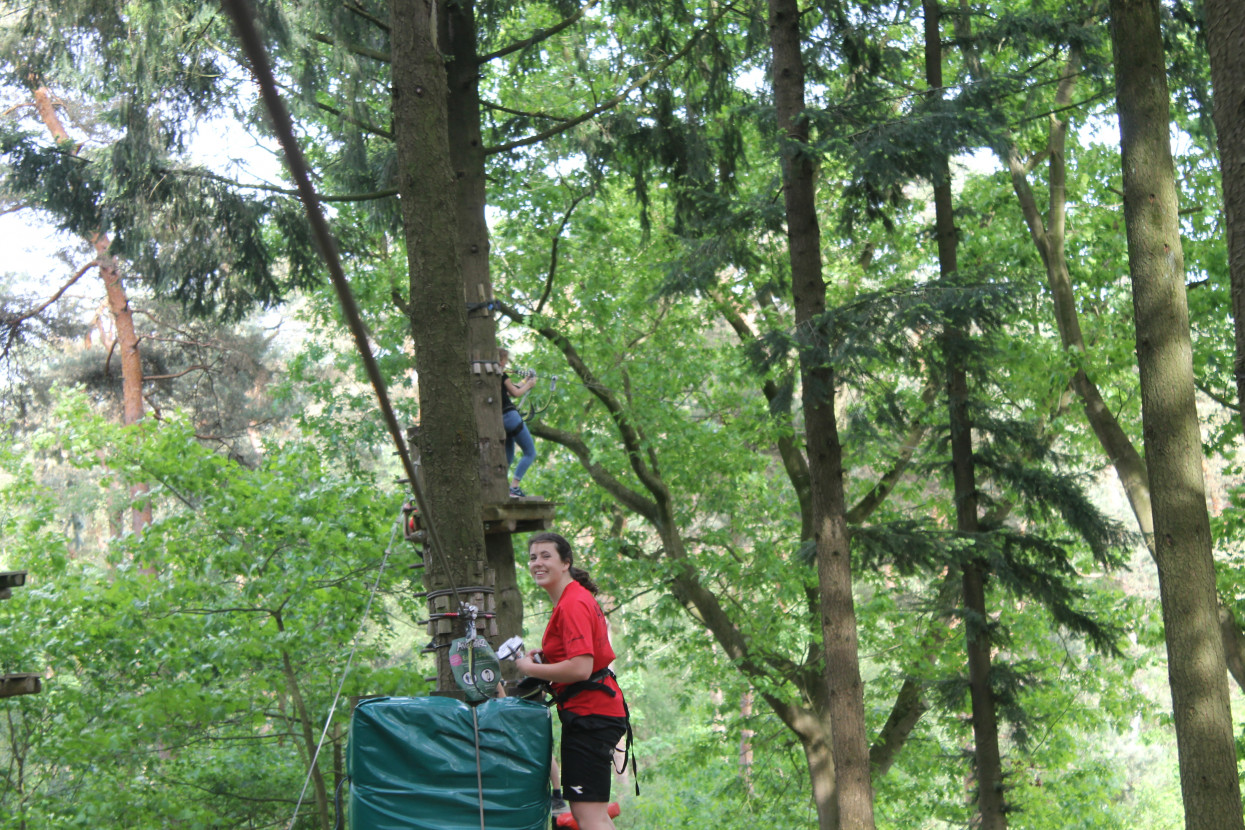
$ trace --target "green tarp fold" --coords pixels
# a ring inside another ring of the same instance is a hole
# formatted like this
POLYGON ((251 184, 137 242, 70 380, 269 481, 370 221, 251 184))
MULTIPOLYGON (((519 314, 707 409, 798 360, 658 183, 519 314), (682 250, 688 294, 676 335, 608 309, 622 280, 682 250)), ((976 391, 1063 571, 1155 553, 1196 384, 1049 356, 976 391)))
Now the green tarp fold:
POLYGON ((491 699, 473 707, 449 697, 376 698, 359 703, 351 718, 346 769, 350 778, 349 821, 350 830, 481 830, 480 793, 477 776, 474 716, 478 721, 480 772, 482 783, 485 830, 543 830, 549 823, 549 778, 552 744, 551 716, 545 706, 515 698, 491 699))

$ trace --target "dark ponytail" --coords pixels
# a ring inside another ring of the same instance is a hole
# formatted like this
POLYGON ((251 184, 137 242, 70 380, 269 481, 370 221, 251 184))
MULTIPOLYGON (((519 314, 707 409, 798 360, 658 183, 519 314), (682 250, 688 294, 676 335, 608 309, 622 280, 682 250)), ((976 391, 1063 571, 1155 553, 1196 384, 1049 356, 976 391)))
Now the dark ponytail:
POLYGON ((588 572, 575 566, 571 566, 569 570, 570 576, 593 595, 598 594, 600 589, 593 581, 588 572))
POLYGON ((588 572, 573 565, 573 551, 568 541, 560 535, 552 532, 541 532, 530 537, 528 545, 529 551, 537 543, 553 543, 560 559, 570 565, 569 573, 572 578, 592 594, 595 595, 599 593, 600 589, 592 580, 588 572))

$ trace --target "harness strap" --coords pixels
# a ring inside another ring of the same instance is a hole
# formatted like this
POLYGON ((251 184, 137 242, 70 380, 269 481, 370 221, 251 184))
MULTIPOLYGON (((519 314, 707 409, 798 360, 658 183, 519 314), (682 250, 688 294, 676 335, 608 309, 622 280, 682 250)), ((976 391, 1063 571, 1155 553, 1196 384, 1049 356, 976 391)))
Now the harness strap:
MULTIPOLYGON (((570 685, 554 698, 551 704, 563 705, 567 700, 584 691, 603 691, 615 698, 619 692, 603 682, 606 677, 617 679, 613 671, 606 667, 592 674, 588 679, 576 682, 570 685)), ((637 762, 633 751, 634 735, 630 719, 629 709, 624 696, 623 700, 626 741, 624 749, 624 758, 621 767, 614 767, 617 773, 625 772, 629 756, 632 769, 636 795, 640 796, 637 762)))
POLYGON ((567 700, 584 691, 604 691, 612 697, 618 696, 616 690, 603 682, 606 677, 614 678, 616 682, 616 675, 607 667, 593 674, 587 679, 570 684, 554 697, 554 703, 560 706, 564 704, 567 700))

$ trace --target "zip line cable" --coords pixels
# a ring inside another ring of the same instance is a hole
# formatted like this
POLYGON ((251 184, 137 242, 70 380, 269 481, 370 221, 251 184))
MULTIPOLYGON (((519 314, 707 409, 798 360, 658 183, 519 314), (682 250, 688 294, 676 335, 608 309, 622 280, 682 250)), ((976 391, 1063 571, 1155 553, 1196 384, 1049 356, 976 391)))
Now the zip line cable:
POLYGON ((448 560, 436 530, 412 460, 386 391, 385 383, 371 350, 366 330, 340 261, 336 245, 320 206, 320 200, 311 183, 309 169, 293 130, 292 120, 280 96, 265 48, 254 25, 254 14, 248 0, 222 0, 223 7, 233 20, 237 34, 260 89, 262 98, 284 152, 288 166, 340 303, 343 313, 376 396, 385 422, 396 448, 426 528, 429 546, 440 559, 456 601, 462 606, 462 601, 449 569, 448 560))
POLYGON ((292 830, 302 804, 322 747, 351 667, 352 662, 365 627, 374 598, 376 594, 395 540, 404 520, 404 516, 399 512, 375 580, 367 599, 363 614, 334 697, 329 709, 319 740, 310 761, 306 775, 287 830, 292 830))
MULTIPOLYGON (((385 383, 371 350, 366 330, 340 261, 336 245, 320 206, 320 200, 311 183, 309 169, 293 131, 292 120, 279 94, 265 48, 254 25, 254 14, 247 0, 222 0, 222 5, 233 21, 237 35, 248 60, 273 126, 283 149, 291 176, 294 180, 312 230, 365 369, 376 395, 379 407, 398 454, 423 521, 429 546, 439 560, 456 601, 461 609, 464 605, 452 573, 402 432, 387 395, 385 383)), ((336 697, 310 765, 289 828, 293 827, 337 703, 336 697)), ((369 611, 376 587, 368 601, 369 611)), ((392 547, 391 541, 386 560, 392 547)))

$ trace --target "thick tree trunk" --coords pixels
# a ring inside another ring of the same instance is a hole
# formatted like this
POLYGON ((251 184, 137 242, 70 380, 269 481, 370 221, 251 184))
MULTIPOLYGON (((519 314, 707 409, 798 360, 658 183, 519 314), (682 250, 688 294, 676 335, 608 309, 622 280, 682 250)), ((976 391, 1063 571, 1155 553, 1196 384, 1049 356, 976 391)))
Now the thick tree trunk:
POLYGON ((1214 97, 1213 117, 1216 128, 1224 197, 1224 210, 1233 315, 1235 324, 1235 377, 1238 394, 1239 416, 1245 424, 1245 5, 1238 0, 1205 0, 1205 35, 1208 48, 1214 97))
MULTIPOLYGON (((434 0, 391 0, 393 111, 399 166, 399 188, 410 275, 410 323, 415 345, 420 407, 420 453, 430 521, 440 544, 432 546, 426 581, 430 592, 484 585, 486 578, 486 555, 480 504, 479 458, 467 343, 467 324, 459 250, 454 177, 450 163, 446 112, 447 86, 442 47, 436 40, 434 0)), ((444 691, 456 688, 444 650, 438 650, 438 688, 444 691)), ((454 631, 437 631, 440 646, 462 632, 456 626, 454 631)))
POLYGON ((1154 522, 1153 547, 1158 567, 1186 825, 1189 830, 1232 830, 1243 826, 1223 645, 1220 637, 1210 533, 1201 463, 1202 451, 1194 392, 1190 338, 1176 189, 1168 132, 1170 118, 1158 0, 1110 0, 1111 26, 1121 138, 1125 214, 1133 295, 1145 450, 1150 472, 1154 522))
MULTIPOLYGON (((808 146, 808 122, 804 115, 804 70, 802 61, 799 9, 795 0, 769 0, 769 21, 773 54, 773 85, 779 126, 788 240, 796 324, 799 331, 802 396, 810 477, 814 538, 816 542, 828 707, 833 730, 833 756, 840 826, 849 830, 873 830, 873 800, 854 607, 850 553, 842 475, 842 460, 835 413, 835 376, 826 359, 826 346, 814 335, 825 309, 825 287, 821 267, 820 235, 815 203, 814 165, 808 146)), ((810 769, 815 775, 828 773, 810 753, 810 769)), ((833 817, 819 814, 823 829, 833 817)))
MULTIPOLYGON (((459 233, 459 253, 466 301, 474 309, 467 314, 468 349, 472 366, 471 389, 479 447, 479 470, 482 503, 501 503, 509 500, 508 480, 500 399, 501 379, 496 370, 497 349, 495 320, 491 309, 478 305, 493 297, 489 263, 490 244, 485 209, 487 201, 484 148, 480 132, 481 112, 479 89, 480 74, 474 7, 472 0, 439 1, 445 39, 452 57, 447 63, 447 111, 450 160, 456 183, 454 192, 459 233)), ((486 535, 487 560, 493 572, 498 632, 502 639, 522 632, 523 604, 518 584, 512 535, 504 532, 486 535)), ((503 661, 502 668, 509 676, 515 671, 513 662, 503 661)))
MULTIPOLYGON (((1008 827, 996 709, 990 682, 992 650, 985 593, 987 568, 983 562, 973 561, 962 568, 966 645, 973 730, 979 818, 981 830, 1004 830, 1008 827)), ((947 362, 949 418, 951 442, 954 499, 957 531, 969 537, 978 533, 977 499, 970 419, 968 413, 968 380, 963 358, 969 341, 967 335, 952 325, 943 337, 943 350, 947 362)), ((941 278, 952 278, 958 270, 957 231, 954 223, 953 202, 948 158, 941 158, 934 183, 935 227, 941 278)), ((923 0, 926 80, 932 96, 940 96, 943 85, 940 10, 937 0, 923 0)))
MULTIPOLYGON (((1245 425, 1245 47, 1245 5, 1237 0, 1205 0, 1205 35, 1207 40, 1214 94, 1214 112, 1224 196, 1224 220, 1227 243, 1231 301, 1235 330, 1235 348, 1234 371, 1238 394, 1239 417, 1245 425)), ((1231 625, 1222 626, 1225 651, 1232 674, 1241 688, 1245 690, 1245 640, 1231 613, 1221 608, 1221 621, 1225 616, 1231 625)))
MULTIPOLYGON (((1084 353, 1086 349, 1080 328, 1074 289, 1068 269, 1065 244, 1066 210, 1066 121, 1052 117, 1045 157, 1049 158, 1047 219, 1043 219, 1028 182, 1028 169, 1014 144, 1006 148, 1005 154, 1014 188, 1032 238, 1045 266, 1062 344, 1069 351, 1084 353)), ((1153 524, 1147 465, 1103 399, 1095 381, 1081 368, 1073 376, 1072 387, 1081 400, 1087 420, 1118 477, 1142 535, 1152 556, 1153 524)), ((1238 399, 1245 402, 1239 393, 1245 356, 1245 307, 1245 261, 1233 273, 1232 298, 1236 323, 1238 399)), ((1245 636, 1226 625, 1220 627, 1230 670, 1239 687, 1245 691, 1245 636)), ((1051 111, 1060 112, 1071 103, 1073 87, 1081 66, 1078 54, 1070 55, 1051 111)), ((1237 164, 1224 166, 1225 192, 1229 167, 1238 170, 1238 178, 1245 180, 1245 144, 1238 146, 1237 164)), ((1241 100, 1244 79, 1234 87, 1238 90, 1238 108, 1245 108, 1245 101, 1241 100)), ((1240 132, 1245 121, 1232 124, 1240 132)), ((1245 53, 1237 50, 1238 66, 1245 53)), ((1221 618, 1231 613, 1221 607, 1221 618)), ((1240 230, 1240 238, 1245 238, 1245 230, 1240 230)))
MULTIPOLYGON (((137 424, 144 417, 143 386, 143 374, 139 341, 133 321, 133 316, 121 276, 109 252, 110 241, 106 233, 97 232, 88 240, 96 252, 101 278, 104 284, 109 308, 114 318, 122 375, 123 425, 137 424)), ((73 144, 58 115, 49 90, 42 84, 32 83, 36 111, 57 144, 73 144)), ((136 534, 152 522, 151 503, 139 503, 138 499, 149 490, 145 483, 138 483, 131 486, 131 496, 137 504, 131 511, 131 528, 136 534)))

